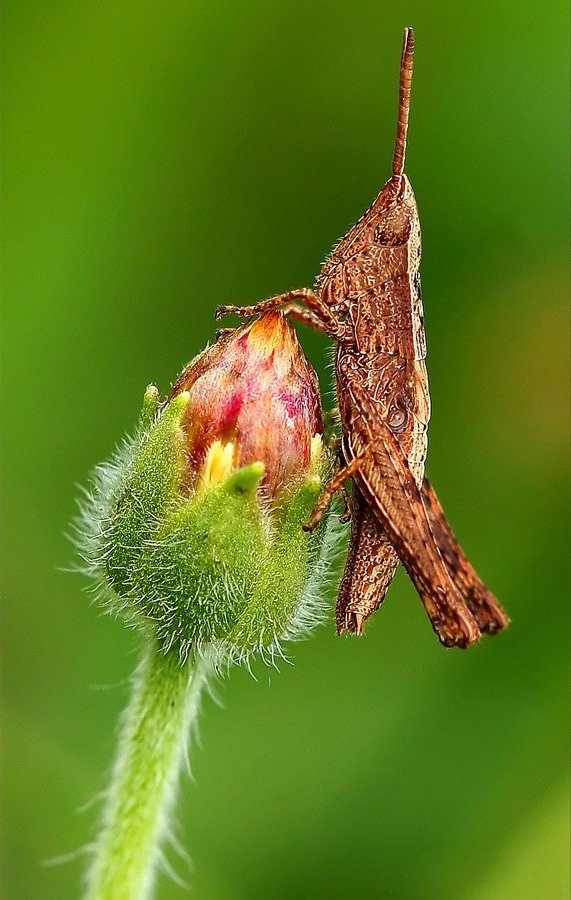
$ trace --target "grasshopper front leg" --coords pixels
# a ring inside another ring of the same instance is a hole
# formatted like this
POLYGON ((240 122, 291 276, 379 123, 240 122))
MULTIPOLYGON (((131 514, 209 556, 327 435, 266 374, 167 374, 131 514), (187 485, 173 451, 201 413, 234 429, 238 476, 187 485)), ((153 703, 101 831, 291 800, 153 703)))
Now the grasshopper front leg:
POLYGON ((227 305, 218 307, 215 314, 217 320, 223 316, 231 313, 246 317, 266 313, 281 308, 285 315, 290 315, 294 318, 336 339, 340 339, 345 336, 345 327, 338 322, 327 306, 322 300, 312 289, 304 287, 281 294, 259 302, 253 305, 243 307, 232 305, 227 305), (306 308, 293 301, 302 300, 306 308))

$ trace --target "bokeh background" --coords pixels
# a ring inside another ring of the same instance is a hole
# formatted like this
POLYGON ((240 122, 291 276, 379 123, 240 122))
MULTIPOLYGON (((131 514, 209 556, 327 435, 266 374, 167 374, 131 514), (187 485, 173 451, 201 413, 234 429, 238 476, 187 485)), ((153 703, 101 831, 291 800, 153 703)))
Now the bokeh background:
MULTIPOLYGON (((389 173, 395 122, 398 65, 403 25, 416 26, 417 50, 408 168, 420 208, 424 235, 423 273, 433 410, 428 471, 470 556, 513 615, 511 630, 465 653, 440 648, 410 583, 401 572, 364 640, 338 640, 331 623, 291 652, 295 665, 278 673, 257 667, 257 681, 239 670, 218 687, 224 709, 207 699, 191 782, 184 778, 177 830, 193 859, 194 871, 173 860, 199 900, 338 897, 416 900, 498 900, 567 897, 568 619, 567 547, 568 21, 564 2, 447 3, 243 2, 10 0, 4 5, 3 604, 3 894, 13 900, 76 898, 83 859, 46 867, 45 862, 87 844, 94 834, 98 806, 88 804, 103 789, 136 655, 136 637, 89 605, 81 577, 61 571, 74 559, 65 531, 73 513, 77 486, 136 421, 144 387, 153 379, 165 391, 183 365, 214 336, 213 309, 218 303, 243 303, 311 282, 333 243, 363 211, 389 173)), ((301 328, 303 342, 329 391, 328 342, 301 328)), ((187 894, 163 876, 157 894, 163 900, 187 894)))

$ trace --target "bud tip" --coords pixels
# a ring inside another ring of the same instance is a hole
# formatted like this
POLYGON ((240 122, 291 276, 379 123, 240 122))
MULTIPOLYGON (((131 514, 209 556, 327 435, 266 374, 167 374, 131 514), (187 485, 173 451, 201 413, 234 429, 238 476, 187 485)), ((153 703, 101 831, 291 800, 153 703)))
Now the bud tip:
POLYGON ((239 493, 252 492, 256 490, 259 483, 265 473, 265 466, 263 462, 258 461, 236 470, 227 481, 228 487, 234 492, 239 493))

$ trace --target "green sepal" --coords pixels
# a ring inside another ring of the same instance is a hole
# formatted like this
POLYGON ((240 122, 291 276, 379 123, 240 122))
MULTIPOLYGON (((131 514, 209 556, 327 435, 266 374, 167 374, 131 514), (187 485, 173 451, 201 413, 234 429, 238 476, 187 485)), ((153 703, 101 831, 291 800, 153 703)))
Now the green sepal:
POLYGON ((266 556, 269 536, 266 522, 259 504, 257 488, 264 471, 262 463, 255 463, 234 472, 220 484, 197 489, 195 494, 167 516, 148 543, 138 562, 133 578, 133 601, 143 615, 154 620, 159 640, 170 646, 176 646, 184 655, 190 646, 206 643, 227 635, 248 603, 258 577, 260 562, 266 556))
POLYGON ((141 412, 140 425, 140 429, 145 429, 150 426, 159 409, 160 403, 160 396, 157 386, 151 383, 146 389, 143 400, 143 407, 141 412))
POLYGON ((180 488, 186 468, 184 435, 180 424, 190 396, 184 391, 165 406, 158 418, 154 419, 158 406, 158 398, 152 389, 146 390, 139 435, 110 504, 109 523, 106 529, 106 570, 108 579, 115 590, 121 594, 129 591, 132 585, 130 574, 135 567, 145 545, 161 520, 167 507, 178 502, 180 488))
POLYGON ((276 512, 271 544, 266 555, 259 568, 257 583, 248 604, 244 608, 237 623, 227 636, 227 643, 240 654, 266 649, 273 646, 289 633, 297 614, 304 590, 318 555, 323 533, 324 523, 313 533, 306 533, 302 527, 309 517, 321 490, 322 480, 317 474, 310 474, 301 483, 285 492, 280 499, 280 507, 276 512))

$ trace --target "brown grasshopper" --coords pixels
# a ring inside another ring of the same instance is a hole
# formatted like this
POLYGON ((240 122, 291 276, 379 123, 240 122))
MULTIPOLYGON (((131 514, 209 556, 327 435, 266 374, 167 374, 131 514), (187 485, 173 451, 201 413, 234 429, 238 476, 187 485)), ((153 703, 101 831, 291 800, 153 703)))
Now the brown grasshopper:
POLYGON ((447 646, 466 647, 478 641, 484 632, 494 634, 510 622, 503 608, 479 578, 456 541, 435 494, 424 475, 430 410, 419 269, 421 253, 420 225, 414 194, 404 171, 415 37, 411 28, 405 30, 400 72, 399 115, 391 176, 365 214, 335 248, 321 271, 315 291, 303 287, 247 307, 224 306, 217 309, 217 317, 232 311, 246 317, 283 306, 283 312, 333 337, 337 342, 336 375, 341 431, 341 466, 327 486, 306 527, 315 528, 332 497, 350 477, 355 485, 351 502, 351 542, 337 602, 337 631, 362 633, 367 620, 381 604, 400 560, 412 579, 440 641, 447 646))

